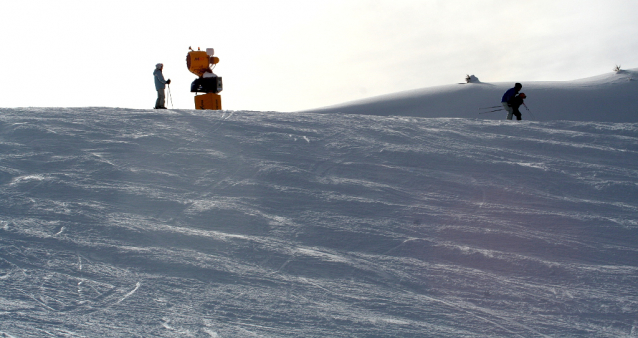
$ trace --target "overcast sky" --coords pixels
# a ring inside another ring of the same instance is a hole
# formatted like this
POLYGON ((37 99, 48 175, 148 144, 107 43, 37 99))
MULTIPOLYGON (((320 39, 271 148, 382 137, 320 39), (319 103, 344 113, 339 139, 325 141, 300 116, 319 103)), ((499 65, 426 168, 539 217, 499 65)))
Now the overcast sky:
POLYGON ((170 87, 174 108, 194 109, 190 84, 196 77, 187 70, 185 59, 189 47, 214 48, 221 61, 214 70, 224 81, 223 108, 232 110, 291 111, 315 108, 393 92, 463 82, 466 74, 476 75, 482 82, 515 82, 577 79, 611 72, 615 65, 638 69, 638 0, 540 0, 528 1, 480 0, 281 0, 259 1, 228 0, 195 2, 173 1, 91 1, 21 1, 5 0, 0 11, 1 52, 0 57, 0 107, 53 107, 99 106, 152 109, 156 95, 152 75, 156 62, 165 63, 164 74, 173 81, 170 87))

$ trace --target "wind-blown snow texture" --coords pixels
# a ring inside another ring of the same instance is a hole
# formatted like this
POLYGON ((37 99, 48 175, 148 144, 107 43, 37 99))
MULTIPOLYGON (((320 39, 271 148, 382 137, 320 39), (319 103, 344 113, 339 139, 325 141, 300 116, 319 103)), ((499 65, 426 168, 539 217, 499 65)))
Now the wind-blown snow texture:
POLYGON ((0 335, 7 337, 545 337, 550 336, 637 337, 638 329, 638 123, 567 121, 528 122, 342 114, 131 110, 108 108, 0 109, 0 335))

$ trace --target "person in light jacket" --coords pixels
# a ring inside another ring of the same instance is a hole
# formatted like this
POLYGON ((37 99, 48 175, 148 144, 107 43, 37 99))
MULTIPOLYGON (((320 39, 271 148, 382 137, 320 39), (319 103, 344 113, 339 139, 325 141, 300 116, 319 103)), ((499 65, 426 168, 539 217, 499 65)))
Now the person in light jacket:
POLYGON ((516 83, 514 87, 506 91, 502 98, 502 104, 504 108, 508 113, 507 118, 508 120, 512 120, 514 111, 509 103, 509 101, 515 97, 519 92, 522 88, 522 84, 518 83, 516 83))
POLYGON ((155 85, 158 95, 154 109, 167 109, 165 106, 165 90, 166 84, 170 84, 171 80, 165 80, 162 72, 163 68, 163 64, 161 63, 156 64, 156 68, 153 73, 155 85))

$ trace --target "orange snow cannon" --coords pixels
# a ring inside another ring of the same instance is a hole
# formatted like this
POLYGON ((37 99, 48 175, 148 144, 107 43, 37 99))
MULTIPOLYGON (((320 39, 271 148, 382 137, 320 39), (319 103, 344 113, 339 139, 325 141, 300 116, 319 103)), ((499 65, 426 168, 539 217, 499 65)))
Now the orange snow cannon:
POLYGON ((195 108, 199 110, 201 109, 208 110, 221 110, 221 97, 219 94, 223 89, 222 78, 213 73, 214 66, 219 62, 219 58, 214 56, 214 48, 208 48, 204 51, 199 50, 196 51, 189 47, 190 52, 187 55, 186 60, 187 66, 190 72, 198 76, 191 85, 191 92, 198 93, 205 93, 204 95, 195 95, 195 108))

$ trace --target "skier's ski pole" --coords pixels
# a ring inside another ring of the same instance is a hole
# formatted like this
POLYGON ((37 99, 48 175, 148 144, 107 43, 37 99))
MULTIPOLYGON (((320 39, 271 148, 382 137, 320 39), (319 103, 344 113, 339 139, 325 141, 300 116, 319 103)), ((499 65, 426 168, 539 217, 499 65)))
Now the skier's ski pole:
POLYGON ((487 107, 483 108, 478 108, 482 110, 483 109, 492 109, 502 107, 502 105, 498 105, 500 106, 487 107))
POLYGON ((533 120, 537 120, 536 118, 526 105, 524 102, 523 104, 528 112, 529 112, 532 117, 533 118, 535 119, 533 120))
POLYGON ((506 111, 502 108, 500 109, 493 110, 491 111, 483 112, 479 112, 479 114, 484 114, 500 111, 506 111))
POLYGON ((170 84, 168 84, 168 92, 169 96, 168 94, 171 104, 171 109, 174 109, 172 101, 172 98, 170 88, 170 84))

